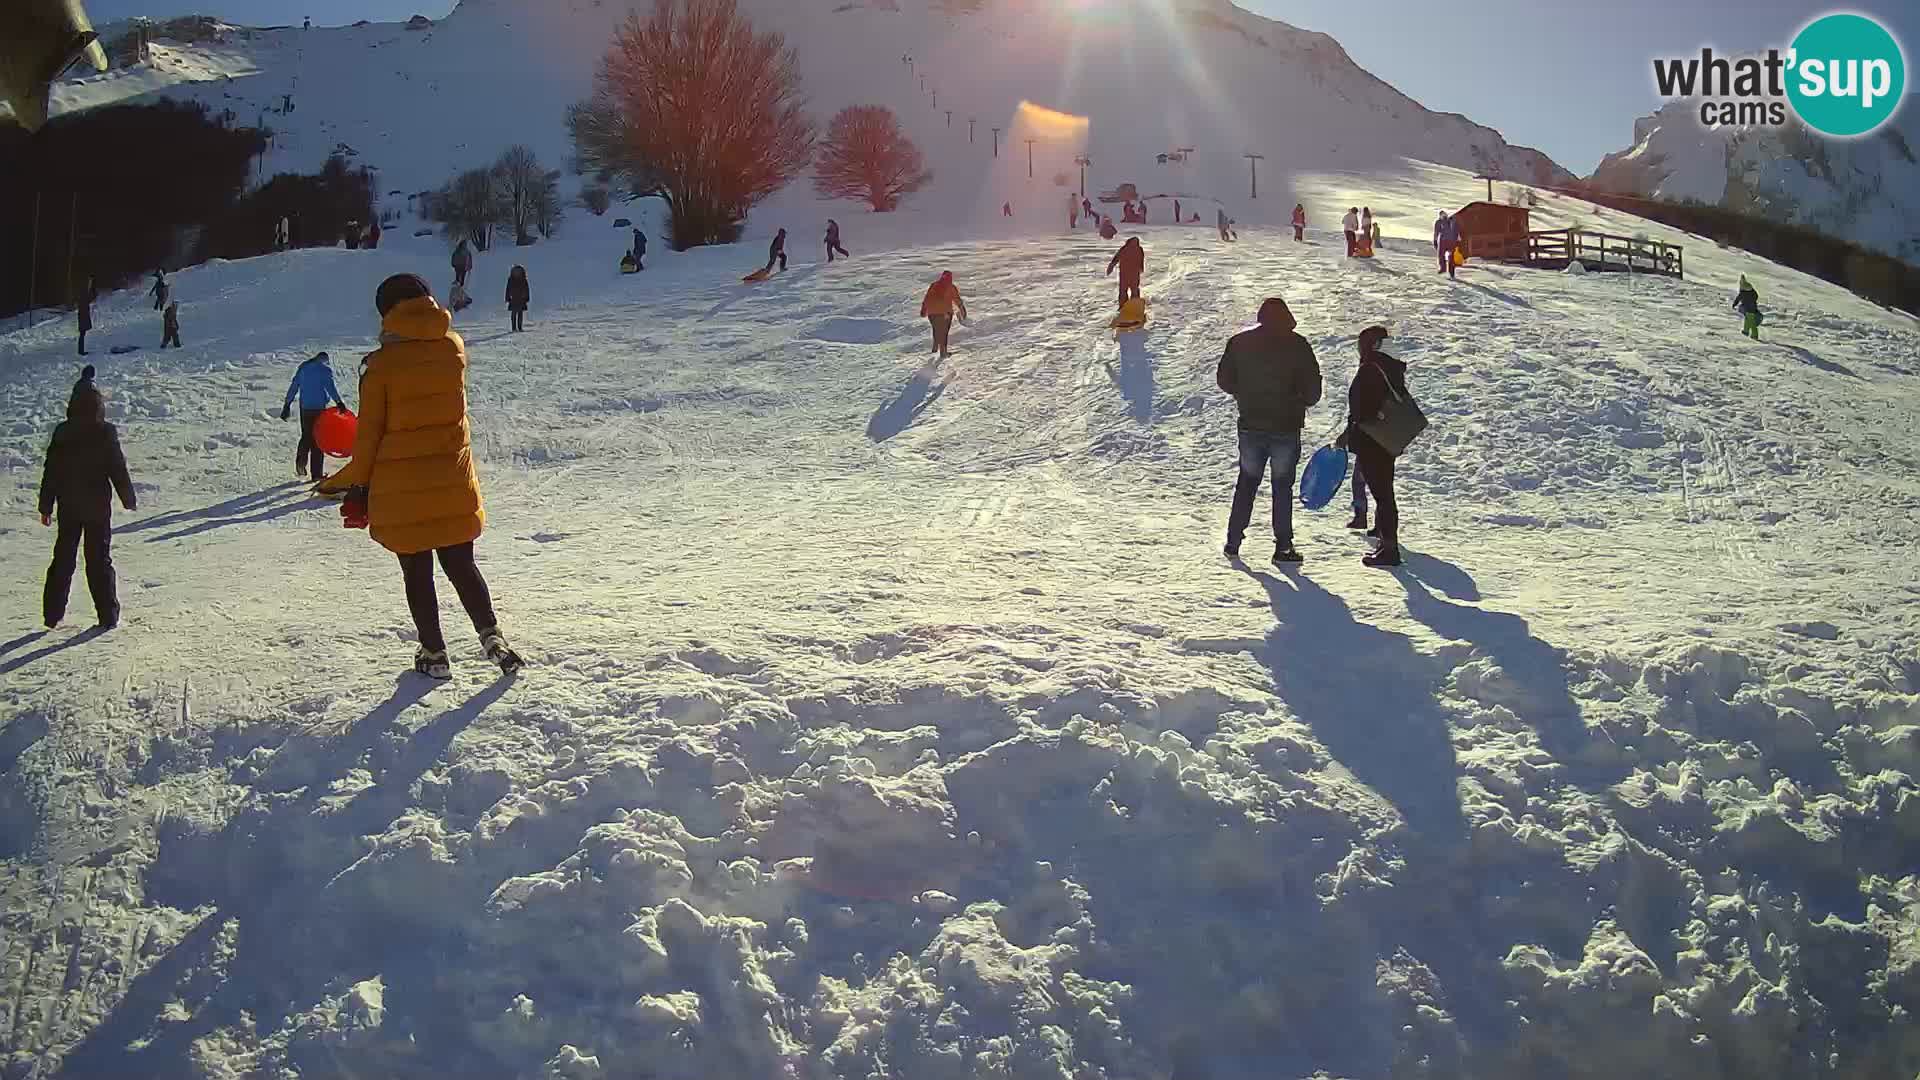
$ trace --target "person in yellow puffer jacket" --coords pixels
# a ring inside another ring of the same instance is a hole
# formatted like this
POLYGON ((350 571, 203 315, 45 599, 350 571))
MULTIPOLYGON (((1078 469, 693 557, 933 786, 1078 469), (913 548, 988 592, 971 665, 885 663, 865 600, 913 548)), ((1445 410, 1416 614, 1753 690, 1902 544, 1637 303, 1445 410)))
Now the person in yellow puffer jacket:
POLYGON ((437 304, 427 283, 415 274, 390 276, 377 290, 375 303, 381 318, 380 348, 365 359, 360 391, 361 412, 351 462, 319 485, 319 492, 346 494, 343 514, 351 524, 363 519, 374 540, 398 556, 420 644, 414 670, 440 680, 452 674, 441 629, 433 573, 436 556, 473 622, 486 655, 510 674, 522 664, 498 629, 489 590, 474 561, 474 542, 482 533, 485 517, 472 455, 465 385, 467 358, 464 341, 451 330, 451 315, 437 304))

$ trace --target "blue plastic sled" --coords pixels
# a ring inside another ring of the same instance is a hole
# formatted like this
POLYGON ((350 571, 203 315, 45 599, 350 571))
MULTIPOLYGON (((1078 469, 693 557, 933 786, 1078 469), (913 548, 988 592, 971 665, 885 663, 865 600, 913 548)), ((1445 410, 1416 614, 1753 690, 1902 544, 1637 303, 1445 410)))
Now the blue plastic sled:
POLYGON ((1329 504, 1346 478, 1349 466, 1348 451, 1328 445, 1315 452, 1308 461, 1299 483, 1299 499, 1304 508, 1317 511, 1329 504))

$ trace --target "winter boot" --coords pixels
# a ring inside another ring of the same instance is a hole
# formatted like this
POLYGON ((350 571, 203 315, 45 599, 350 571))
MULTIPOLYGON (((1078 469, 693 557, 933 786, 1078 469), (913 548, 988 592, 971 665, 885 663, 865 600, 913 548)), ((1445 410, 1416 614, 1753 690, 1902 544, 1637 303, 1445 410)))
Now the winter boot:
POLYGON ((1362 561, 1367 567, 1383 568, 1398 567, 1404 564, 1399 547, 1382 547, 1363 557, 1362 561))
POLYGON ((446 650, 433 651, 422 646, 417 650, 414 665, 414 671, 435 680, 447 680, 451 678, 451 668, 446 650))
POLYGON ((1292 543, 1277 543, 1272 562, 1276 565, 1298 564, 1304 561, 1302 554, 1296 549, 1292 543))
POLYGON ((1223 553, 1227 559, 1238 562, 1240 559, 1240 550, 1238 546, 1231 544, 1223 546, 1223 553))
POLYGON ((1345 527, 1350 530, 1369 530, 1369 523, 1368 516, 1364 513, 1356 513, 1354 517, 1349 521, 1345 527))
POLYGON ((481 645, 488 659, 496 663, 504 674, 513 674, 525 665, 523 658, 512 649, 498 628, 494 627, 481 632, 479 636, 481 645))

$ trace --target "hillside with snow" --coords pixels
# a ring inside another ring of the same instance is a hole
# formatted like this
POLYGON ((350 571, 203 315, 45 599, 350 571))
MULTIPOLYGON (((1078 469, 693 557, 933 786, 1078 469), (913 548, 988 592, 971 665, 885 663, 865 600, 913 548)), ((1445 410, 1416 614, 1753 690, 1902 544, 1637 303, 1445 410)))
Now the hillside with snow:
POLYGON ((1635 122, 1633 146, 1604 158, 1590 180, 1606 191, 1672 200, 1696 200, 1775 220, 1803 225, 1920 266, 1920 112, 1909 100, 1889 124, 1873 135, 1853 140, 1821 138, 1795 123, 1783 128, 1702 127, 1694 104, 1679 100, 1635 122))
POLYGON ((153 353, 160 321, 136 290, 102 298, 91 343, 141 502, 116 522, 122 626, 90 631, 81 587, 63 629, 35 630, 49 534, 32 517, 42 455, 76 372, 68 320, 0 335, 0 759, 0 1060, 8 1077, 1059 1079, 1900 1077, 1920 1071, 1920 480, 1920 325, 1812 278, 1613 212, 1546 195, 1539 220, 1687 244, 1687 280, 1479 266, 1440 277, 1424 244, 1395 240, 1481 188, 1463 171, 1403 161, 1388 169, 1287 176, 1312 206, 1367 200, 1389 225, 1377 260, 1343 260, 1337 234, 1146 226, 1148 331, 1115 340, 1106 242, 1025 224, 945 225, 904 214, 846 221, 851 260, 828 265, 797 235, 793 268, 758 287, 737 280, 761 256, 748 245, 658 255, 635 277, 612 272, 623 231, 576 217, 556 242, 481 256, 467 313, 472 429, 489 522, 477 549, 507 632, 533 663, 505 681, 483 661, 442 589, 456 679, 438 687, 401 674, 414 651, 396 563, 290 477, 295 431, 278 416, 293 366, 329 349, 352 403, 354 359, 375 342, 374 285, 400 270, 445 277, 445 246, 396 228, 378 251, 301 250, 179 272, 184 349, 153 353), (1235 407, 1213 384, 1221 344, 1274 292, 1289 298, 1328 381, 1305 435, 1311 447, 1338 429, 1358 329, 1384 323, 1434 426, 1401 462, 1406 568, 1367 570, 1344 504, 1295 514, 1306 564, 1285 571, 1218 553, 1234 473, 1235 407), (946 268, 973 310, 947 362, 929 359, 919 293, 946 268), (512 261, 531 269, 529 332, 509 335, 500 290, 512 261), (1746 273, 1769 311, 1764 342, 1743 339, 1727 302, 1746 273))
MULTIPOLYGON (((821 125, 846 104, 881 104, 895 109, 926 152, 937 179, 909 208, 920 220, 967 221, 993 216, 1006 201, 1023 217, 1051 228, 1077 178, 1076 155, 1094 159, 1088 185, 1103 190, 1130 181, 1142 191, 1222 200, 1239 221, 1284 221, 1293 206, 1284 178, 1307 169, 1374 169, 1406 157, 1558 184, 1573 178, 1537 151, 1511 146, 1496 132, 1457 115, 1433 113, 1360 68, 1331 37, 1248 14, 1224 0, 1121 0, 1095 5, 1039 0, 742 0, 758 28, 781 31, 797 54, 804 90, 821 125), (1264 190, 1253 200, 1248 153, 1263 154, 1264 190), (1190 148, 1184 160, 1161 165, 1159 156, 1190 148)), ((414 192, 439 186, 457 168, 486 164, 510 143, 523 142, 557 165, 570 157, 563 110, 584 97, 613 29, 641 0, 463 0, 446 19, 423 28, 386 24, 304 30, 229 28, 215 40, 185 43, 156 38, 152 62, 63 83, 54 90, 55 114, 153 93, 196 100, 277 133, 263 171, 312 171, 335 149, 379 170, 382 190, 414 192)), ((815 205, 805 177, 760 215, 815 205)))

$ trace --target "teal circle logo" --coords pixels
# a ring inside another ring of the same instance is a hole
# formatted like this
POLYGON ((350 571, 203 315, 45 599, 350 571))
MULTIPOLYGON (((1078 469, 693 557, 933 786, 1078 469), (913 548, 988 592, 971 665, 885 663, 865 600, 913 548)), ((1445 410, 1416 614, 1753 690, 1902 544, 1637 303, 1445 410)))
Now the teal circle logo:
POLYGON ((1815 130, 1830 136, 1849 137, 1869 134, 1890 119, 1906 94, 1904 56, 1897 39, 1877 21, 1859 14, 1844 13, 1825 15, 1804 27, 1793 41, 1789 56, 1788 99, 1801 120, 1815 130))

